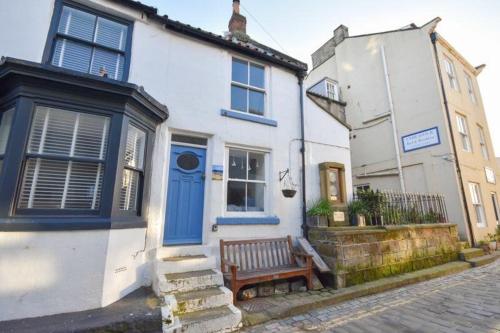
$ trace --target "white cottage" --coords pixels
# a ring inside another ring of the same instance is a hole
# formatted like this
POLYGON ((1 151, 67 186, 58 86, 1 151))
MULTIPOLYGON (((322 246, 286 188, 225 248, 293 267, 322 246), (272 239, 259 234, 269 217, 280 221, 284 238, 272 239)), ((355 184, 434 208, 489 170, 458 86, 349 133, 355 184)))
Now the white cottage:
MULTIPOLYGON (((342 167, 347 184, 332 184, 344 193, 344 203, 351 194, 348 127, 311 100, 302 83, 307 71, 306 64, 252 40, 246 33, 246 20, 239 12, 239 0, 234 0, 229 32, 222 37, 159 15, 155 8, 130 0, 22 0, 2 4, 0 15, 0 55, 4 57, 0 65, 0 306, 0 321, 97 308, 109 305, 141 286, 153 285, 159 294, 168 283, 163 273, 178 274, 209 269, 212 273, 206 279, 222 292, 214 302, 227 307, 227 327, 238 324, 240 313, 234 306, 217 270, 219 240, 300 236, 305 222, 305 203, 320 197, 319 164, 331 161, 342 167), (297 189, 294 198, 287 198, 281 193, 285 186, 297 189)), ((205 331, 217 330, 206 325, 205 331)))

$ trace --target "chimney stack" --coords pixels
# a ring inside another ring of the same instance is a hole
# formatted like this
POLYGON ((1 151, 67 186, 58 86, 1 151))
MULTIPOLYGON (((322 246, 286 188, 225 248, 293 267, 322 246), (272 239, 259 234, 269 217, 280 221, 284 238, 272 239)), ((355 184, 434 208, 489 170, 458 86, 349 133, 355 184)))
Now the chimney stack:
POLYGON ((246 34, 246 17, 240 14, 240 0, 233 0, 233 12, 228 25, 229 32, 233 34, 236 33, 241 33, 246 34))

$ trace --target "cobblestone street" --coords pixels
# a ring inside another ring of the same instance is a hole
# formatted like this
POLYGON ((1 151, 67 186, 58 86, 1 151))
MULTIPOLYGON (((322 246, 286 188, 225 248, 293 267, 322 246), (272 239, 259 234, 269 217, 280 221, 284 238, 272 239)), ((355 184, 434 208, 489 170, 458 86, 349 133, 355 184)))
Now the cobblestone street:
POLYGON ((365 332, 500 332, 500 259, 493 264, 481 268, 471 269, 458 274, 432 280, 387 292, 346 302, 338 305, 312 311, 305 314, 248 328, 241 331, 249 333, 272 332, 350 332, 354 333, 365 332))

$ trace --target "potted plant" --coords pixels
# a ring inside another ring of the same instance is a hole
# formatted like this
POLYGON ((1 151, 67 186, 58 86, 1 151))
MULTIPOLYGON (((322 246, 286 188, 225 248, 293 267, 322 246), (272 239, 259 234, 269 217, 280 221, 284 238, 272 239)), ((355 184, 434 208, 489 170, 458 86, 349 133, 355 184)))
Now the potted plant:
POLYGON ((478 247, 482 249, 486 254, 489 254, 491 251, 491 249, 489 245, 489 241, 481 240, 478 243, 478 247))
POLYGON ((351 225, 354 226, 365 226, 366 224, 364 218, 365 213, 366 215, 366 206, 364 202, 360 200, 354 200, 349 203, 347 208, 348 210, 349 220, 351 225))
POLYGON ((328 227, 328 219, 332 216, 333 212, 333 208, 331 204, 328 200, 324 199, 320 199, 313 204, 311 208, 307 211, 308 219, 308 223, 310 226, 321 227, 328 227))
POLYGON ((497 247, 497 235, 495 234, 490 234, 490 232, 487 236, 487 238, 489 241, 489 247, 491 251, 496 251, 497 247))

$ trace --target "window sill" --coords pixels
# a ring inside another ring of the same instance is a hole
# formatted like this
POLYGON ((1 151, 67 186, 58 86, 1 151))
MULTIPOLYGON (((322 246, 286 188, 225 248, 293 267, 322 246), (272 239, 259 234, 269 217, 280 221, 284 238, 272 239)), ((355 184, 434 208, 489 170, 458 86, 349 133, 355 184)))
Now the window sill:
POLYGON ((280 223, 280 219, 275 216, 267 216, 263 217, 217 217, 216 222, 217 225, 277 225, 280 223))
POLYGON ((71 217, 36 218, 35 218, 0 218, 0 232, 39 231, 70 231, 93 230, 129 229, 142 228, 147 228, 147 222, 141 219, 119 218, 121 217, 107 218, 71 217))
POLYGON ((221 115, 227 117, 242 120, 261 124, 274 127, 277 127, 278 125, 277 121, 267 118, 255 115, 248 113, 241 112, 222 109, 221 110, 221 115))

